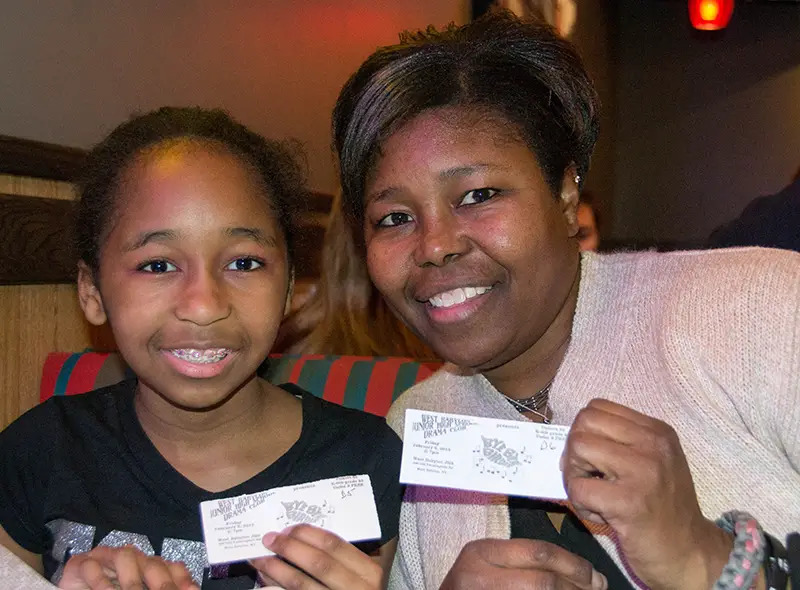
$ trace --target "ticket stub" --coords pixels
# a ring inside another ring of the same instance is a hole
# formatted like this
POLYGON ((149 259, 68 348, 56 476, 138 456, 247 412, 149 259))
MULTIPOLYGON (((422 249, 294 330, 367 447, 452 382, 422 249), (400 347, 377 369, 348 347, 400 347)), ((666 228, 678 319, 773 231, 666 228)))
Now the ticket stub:
POLYGON ((202 502, 200 506, 203 529, 209 564, 230 563, 274 554, 261 543, 266 532, 278 532, 291 525, 306 523, 326 529, 351 542, 376 539, 382 535, 370 477, 365 475, 345 476, 272 489, 257 493, 202 502))
POLYGON ((559 500, 567 498, 559 465, 569 430, 567 426, 542 424, 524 421, 504 420, 408 409, 405 416, 404 440, 400 479, 402 483, 559 500))

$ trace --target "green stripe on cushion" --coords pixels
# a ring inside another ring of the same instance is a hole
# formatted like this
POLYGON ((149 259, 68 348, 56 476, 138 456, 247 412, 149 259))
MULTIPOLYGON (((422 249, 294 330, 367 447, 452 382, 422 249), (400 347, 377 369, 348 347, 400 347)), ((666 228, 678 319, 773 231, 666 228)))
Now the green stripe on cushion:
POLYGON ((297 385, 302 388, 318 397, 322 398, 324 394, 326 384, 331 366, 335 360, 332 356, 327 358, 308 360, 303 366, 299 377, 297 381, 297 385))
POLYGON ((392 395, 392 399, 393 401, 397 399, 401 393, 415 384, 420 366, 418 362, 407 362, 400 366, 397 372, 392 395))
POLYGON ((54 388, 53 395, 65 395, 68 383, 73 369, 81 357, 83 353, 76 353, 69 356, 64 363, 61 368, 54 388))
POLYGON ((354 363, 349 376, 342 405, 349 408, 363 410, 365 404, 367 391, 372 372, 376 363, 381 357, 375 357, 376 360, 362 361, 358 361, 354 363))

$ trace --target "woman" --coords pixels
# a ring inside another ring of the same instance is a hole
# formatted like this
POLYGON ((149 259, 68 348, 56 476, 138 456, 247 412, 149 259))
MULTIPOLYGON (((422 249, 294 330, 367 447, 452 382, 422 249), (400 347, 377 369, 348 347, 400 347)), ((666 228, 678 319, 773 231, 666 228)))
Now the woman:
POLYGON ((450 365, 403 396, 388 415, 401 435, 404 410, 410 408, 572 425, 563 459, 563 478, 573 510, 527 499, 409 485, 401 512, 400 543, 390 585, 397 588, 480 587, 617 588, 634 587, 702 589, 764 582, 762 553, 741 554, 763 540, 752 517, 731 515, 719 526, 712 520, 733 509, 750 512, 766 531, 781 539, 800 522, 800 407, 797 384, 800 380, 800 256, 765 250, 601 255, 578 252, 576 208, 597 132, 597 95, 574 49, 547 26, 523 23, 506 14, 497 14, 456 29, 407 36, 405 43, 375 52, 345 85, 335 108, 333 126, 342 179, 344 210, 353 226, 362 230, 369 274, 393 311, 450 365))
POLYGON ((337 195, 333 202, 324 240, 319 281, 314 291, 306 301, 286 318, 281 326, 275 348, 276 351, 297 354, 334 354, 365 356, 402 356, 419 359, 433 359, 434 355, 389 309, 369 279, 360 246, 361 240, 356 238, 342 215, 341 197, 337 195))

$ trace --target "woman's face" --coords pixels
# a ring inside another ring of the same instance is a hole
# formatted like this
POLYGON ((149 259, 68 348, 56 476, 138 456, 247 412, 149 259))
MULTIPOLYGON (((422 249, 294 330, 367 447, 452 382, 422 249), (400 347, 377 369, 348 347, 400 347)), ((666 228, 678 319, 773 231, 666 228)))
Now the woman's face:
POLYGON ((385 141, 368 178, 365 193, 365 238, 370 276, 391 307, 442 359, 481 370, 494 369, 530 352, 565 313, 578 266, 575 211, 578 195, 572 168, 566 170, 560 193, 554 197, 534 155, 504 120, 448 106, 426 112, 406 124, 385 141))

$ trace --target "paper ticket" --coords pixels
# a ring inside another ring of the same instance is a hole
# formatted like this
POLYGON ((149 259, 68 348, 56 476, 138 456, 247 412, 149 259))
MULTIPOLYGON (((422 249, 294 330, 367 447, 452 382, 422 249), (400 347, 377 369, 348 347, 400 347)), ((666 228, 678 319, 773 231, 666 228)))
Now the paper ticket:
POLYGON ((203 529, 209 564, 235 562, 273 554, 261 542, 266 532, 278 532, 293 524, 306 523, 326 529, 351 542, 381 538, 381 530, 371 482, 368 475, 340 477, 273 489, 258 493, 202 502, 200 506, 203 529))
POLYGON ((400 481, 405 483, 511 495, 555 499, 566 499, 559 463, 570 427, 565 426, 467 416, 409 409, 406 413, 400 481))

